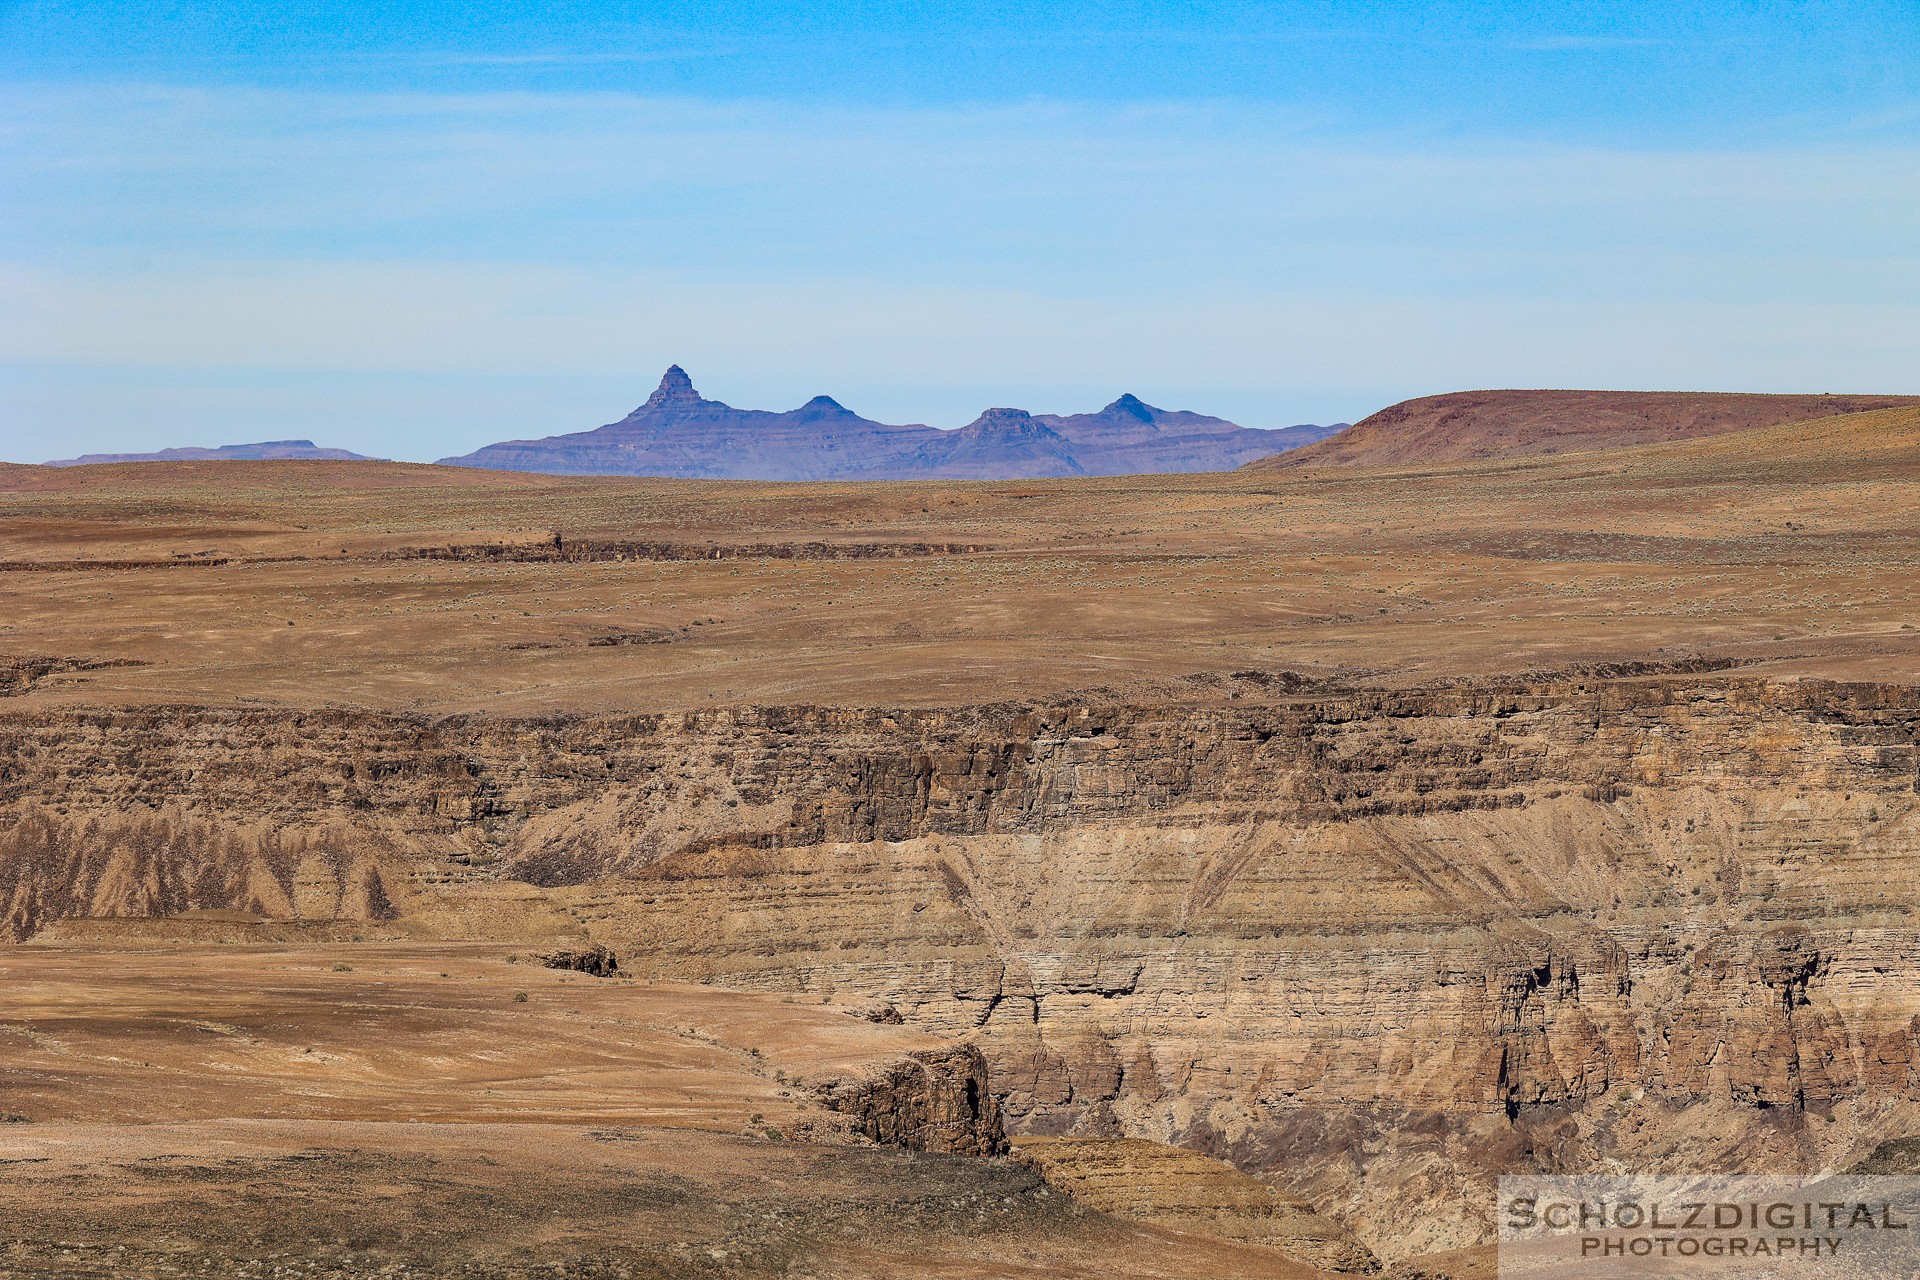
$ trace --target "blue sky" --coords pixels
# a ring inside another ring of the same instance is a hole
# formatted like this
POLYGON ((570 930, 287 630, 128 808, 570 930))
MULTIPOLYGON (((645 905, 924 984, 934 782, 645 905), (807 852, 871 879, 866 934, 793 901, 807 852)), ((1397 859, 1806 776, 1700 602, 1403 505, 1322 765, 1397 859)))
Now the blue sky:
POLYGON ((822 391, 883 420, 959 426, 990 404, 1076 412, 1123 392, 1263 426, 1354 418, 1405 396, 1490 385, 1920 392, 1920 6, 1909 4, 1404 4, 792 4, 561 5, 0 3, 0 459, 301 436, 387 456, 428 459, 504 438, 583 429, 620 416, 677 360, 707 394, 749 407, 790 407, 822 391))

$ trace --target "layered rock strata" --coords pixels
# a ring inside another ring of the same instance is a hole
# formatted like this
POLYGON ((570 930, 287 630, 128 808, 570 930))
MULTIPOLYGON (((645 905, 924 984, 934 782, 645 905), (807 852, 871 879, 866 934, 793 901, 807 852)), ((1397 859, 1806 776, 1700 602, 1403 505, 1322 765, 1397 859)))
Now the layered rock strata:
POLYGON ((1668 677, 1315 694, 1209 706, 1082 703, 937 711, 753 709, 642 717, 521 720, 190 708, 17 712, 0 717, 0 923, 23 939, 66 917, 166 916, 215 907, 276 919, 372 921, 413 936, 595 939, 618 949, 624 971, 888 1001, 907 1022, 980 1044, 992 1103, 1011 1133, 1149 1137, 1212 1151, 1333 1213, 1385 1257, 1473 1242, 1485 1228, 1477 1199, 1496 1170, 1600 1167, 1836 1167, 1920 1126, 1920 889, 1915 747, 1920 695, 1905 687, 1668 677))

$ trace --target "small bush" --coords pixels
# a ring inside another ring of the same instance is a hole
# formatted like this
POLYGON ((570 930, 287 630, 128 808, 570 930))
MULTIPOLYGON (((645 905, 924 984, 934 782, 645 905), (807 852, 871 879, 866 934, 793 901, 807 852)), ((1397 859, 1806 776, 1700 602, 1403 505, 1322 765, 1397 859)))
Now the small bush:
POLYGON ((524 1003, 528 1001, 529 997, 527 992, 523 991, 516 991, 513 996, 513 1002, 518 1003, 524 1003))
POLYGON ((354 971, 353 966, 343 962, 336 963, 332 967, 332 971, 339 973, 349 973, 354 971))

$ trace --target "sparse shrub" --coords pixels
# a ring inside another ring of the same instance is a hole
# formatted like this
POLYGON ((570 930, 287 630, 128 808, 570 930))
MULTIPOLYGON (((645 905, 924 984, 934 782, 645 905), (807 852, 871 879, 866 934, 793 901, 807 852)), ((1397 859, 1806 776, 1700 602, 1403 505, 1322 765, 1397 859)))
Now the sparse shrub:
POLYGON ((513 1002, 518 1003, 524 1003, 528 1001, 529 997, 527 992, 523 991, 516 991, 513 996, 513 1002))
POLYGON ((349 973, 354 971, 353 966, 343 962, 339 962, 332 965, 332 971, 339 973, 349 973))

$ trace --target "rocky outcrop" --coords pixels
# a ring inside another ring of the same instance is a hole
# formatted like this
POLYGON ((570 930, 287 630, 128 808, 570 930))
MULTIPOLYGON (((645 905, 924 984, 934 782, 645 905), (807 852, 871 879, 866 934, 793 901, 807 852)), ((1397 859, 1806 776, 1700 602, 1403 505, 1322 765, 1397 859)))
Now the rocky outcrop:
POLYGON ((21 655, 17 656, 0 656, 0 697, 15 696, 25 693, 52 676, 120 667, 142 665, 128 660, 101 660, 42 655, 21 655))
POLYGON ((811 1082, 812 1094, 823 1106, 852 1118, 854 1131, 877 1143, 923 1152, 982 1156, 1002 1154, 1008 1149, 999 1109, 989 1086, 986 1062, 976 1046, 964 1045, 946 1049, 920 1051, 893 1061, 864 1075, 811 1082))
POLYGON ((613 951, 602 945, 595 944, 583 947, 561 949, 541 954, 538 958, 545 967, 584 973, 596 977, 611 977, 619 972, 618 960, 613 951))
POLYGON ((1845 1172, 1851 1174, 1910 1177, 1920 1175, 1920 1137, 1903 1137, 1882 1142, 1845 1172))

